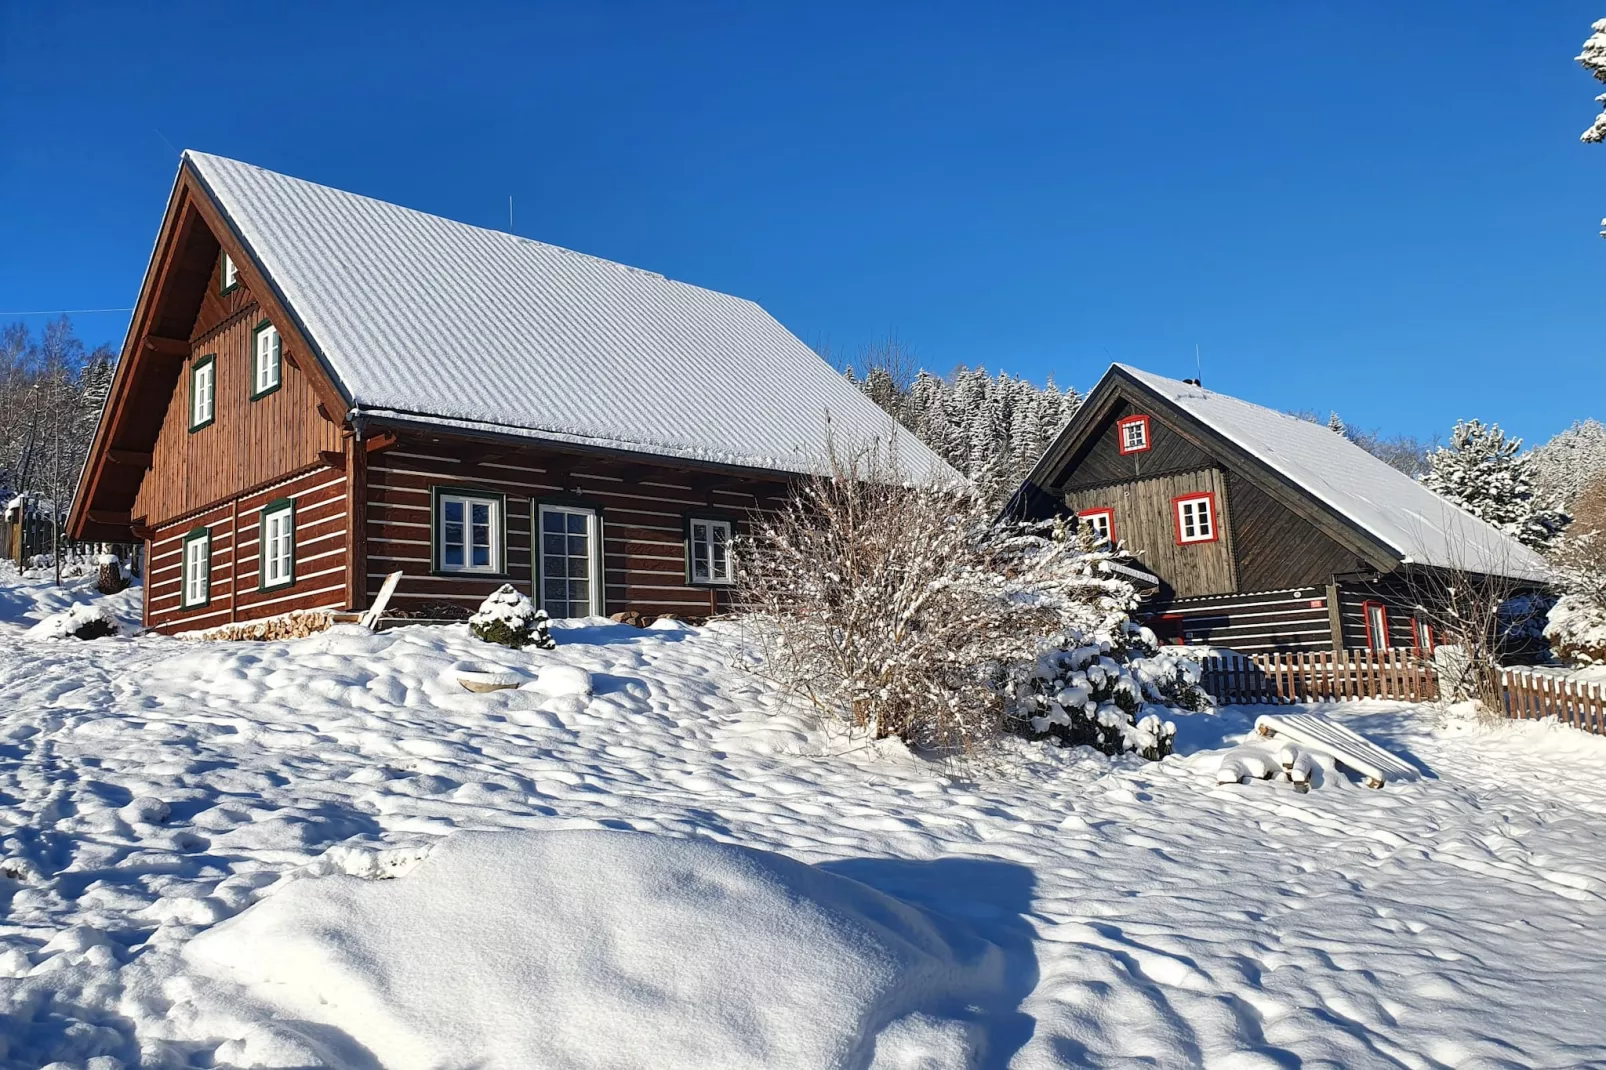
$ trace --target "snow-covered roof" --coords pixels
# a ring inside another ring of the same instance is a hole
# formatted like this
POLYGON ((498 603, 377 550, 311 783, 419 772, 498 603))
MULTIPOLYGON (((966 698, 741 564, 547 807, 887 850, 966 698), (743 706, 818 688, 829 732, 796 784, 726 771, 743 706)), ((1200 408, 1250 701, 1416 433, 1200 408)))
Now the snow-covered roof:
POLYGON ((838 447, 851 450, 896 435, 898 463, 913 480, 958 480, 957 474, 755 303, 645 271, 500 231, 480 228, 289 177, 234 160, 192 151, 185 155, 304 327, 357 409, 371 414, 663 456, 789 472, 819 471, 826 457, 827 415, 838 447))
POLYGON ((1118 368, 1244 450, 1400 553, 1403 562, 1538 580, 1548 575, 1544 559, 1493 527, 1456 506, 1327 427, 1184 382, 1117 363, 1118 368))

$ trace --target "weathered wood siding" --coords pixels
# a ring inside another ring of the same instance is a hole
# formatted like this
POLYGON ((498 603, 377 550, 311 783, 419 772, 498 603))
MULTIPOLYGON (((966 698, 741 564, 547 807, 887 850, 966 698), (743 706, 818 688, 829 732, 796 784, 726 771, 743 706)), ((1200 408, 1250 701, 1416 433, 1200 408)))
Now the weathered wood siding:
POLYGON ((218 294, 219 269, 215 266, 191 336, 191 358, 178 377, 146 472, 131 511, 134 518, 156 528, 231 500, 237 495, 320 465, 320 451, 342 451, 340 427, 321 416, 307 376, 295 363, 299 358, 285 338, 280 389, 255 400, 251 400, 250 353, 255 328, 264 318, 243 282, 229 294, 218 294), (193 433, 189 430, 190 365, 210 354, 215 354, 215 420, 193 433))
POLYGON ((1235 472, 1228 474, 1227 481, 1239 589, 1247 591, 1268 591, 1307 585, 1325 585, 1334 573, 1353 571, 1358 567, 1357 556, 1235 472))
POLYGON ((388 573, 399 570, 405 574, 393 601, 401 609, 424 601, 447 600, 472 609, 501 583, 511 583, 539 603, 531 536, 534 505, 549 498, 595 507, 602 523, 605 612, 625 610, 699 618, 730 609, 730 588, 687 584, 686 515, 695 514, 733 519, 739 534, 754 509, 776 507, 783 484, 745 488, 711 485, 709 476, 663 464, 632 464, 535 448, 500 451, 490 459, 478 458, 475 450, 442 441, 405 440, 395 447, 368 456, 366 509, 366 590, 371 599, 388 573), (506 572, 495 576, 432 575, 432 486, 475 487, 504 494, 507 515, 506 572))
POLYGON ((1178 598, 1238 591, 1233 559, 1233 522, 1224 473, 1215 467, 1096 488, 1070 491, 1065 497, 1066 507, 1073 513, 1099 508, 1113 509, 1116 539, 1167 584, 1166 596, 1178 598), (1173 500, 1180 495, 1209 491, 1215 495, 1219 536, 1215 541, 1178 545, 1173 500))
POLYGON ((1104 485, 1202 469, 1215 464, 1215 459, 1186 439, 1158 417, 1122 399, 1100 423, 1098 428, 1069 460, 1064 479, 1051 489, 1061 493, 1104 485), (1124 455, 1120 453, 1117 428, 1120 419, 1133 415, 1148 415, 1151 448, 1145 451, 1124 455))
POLYGON ((1333 648, 1326 587, 1307 587, 1146 603, 1138 615, 1166 641, 1181 641, 1194 645, 1205 644, 1250 653, 1290 650, 1323 650, 1333 648))
POLYGON ((158 528, 147 546, 145 623, 164 632, 181 632, 270 616, 297 609, 346 608, 346 478, 343 470, 325 467, 285 480, 158 528), (268 591, 259 590, 260 523, 262 506, 282 498, 295 500, 295 584, 268 591), (181 607, 182 553, 184 537, 197 527, 206 527, 211 533, 210 599, 204 607, 181 607))
POLYGON ((1367 637, 1364 604, 1369 601, 1381 603, 1386 609, 1389 648, 1411 648, 1415 645, 1410 621, 1417 613, 1417 605, 1429 591, 1413 591, 1409 582, 1400 578, 1384 576, 1374 582, 1366 583, 1348 582, 1340 585, 1339 603, 1344 647, 1350 649, 1367 647, 1367 637))

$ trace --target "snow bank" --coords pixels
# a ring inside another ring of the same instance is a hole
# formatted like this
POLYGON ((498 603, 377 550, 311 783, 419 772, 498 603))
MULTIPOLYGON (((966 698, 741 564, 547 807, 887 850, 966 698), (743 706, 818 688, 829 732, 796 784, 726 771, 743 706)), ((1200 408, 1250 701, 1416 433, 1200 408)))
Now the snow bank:
POLYGON ((184 956, 196 970, 241 986, 295 1039, 248 1032, 220 1055, 246 1065, 271 1060, 288 1042, 341 1051, 347 1038, 392 1070, 467 1064, 485 1068, 650 1067, 657 1068, 910 1066, 926 1054, 949 1066, 972 1066, 981 1025, 965 1007, 999 1001, 1004 959, 997 947, 856 881, 771 853, 695 839, 595 830, 452 834, 399 880, 367 880, 341 875, 299 880, 190 942, 184 956))

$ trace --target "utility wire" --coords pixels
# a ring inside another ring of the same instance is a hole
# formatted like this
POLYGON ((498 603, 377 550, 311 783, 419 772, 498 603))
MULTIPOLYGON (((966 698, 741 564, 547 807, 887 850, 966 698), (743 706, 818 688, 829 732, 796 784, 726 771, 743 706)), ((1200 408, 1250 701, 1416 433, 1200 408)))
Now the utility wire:
POLYGON ((79 309, 19 311, 0 311, 0 316, 17 316, 106 313, 134 311, 132 307, 125 308, 101 308, 79 309))

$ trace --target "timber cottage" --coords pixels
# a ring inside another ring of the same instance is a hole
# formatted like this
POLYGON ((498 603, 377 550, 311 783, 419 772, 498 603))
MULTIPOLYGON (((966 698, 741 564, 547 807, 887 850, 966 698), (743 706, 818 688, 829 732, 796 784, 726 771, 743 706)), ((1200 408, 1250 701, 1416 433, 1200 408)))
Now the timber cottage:
POLYGON ((503 582, 514 582, 555 618, 632 611, 702 616, 722 610, 735 571, 726 546, 752 510, 774 506, 794 478, 824 465, 827 424, 847 447, 894 434, 901 463, 916 477, 955 479, 953 471, 754 303, 506 233, 473 227, 209 155, 185 153, 69 521, 74 538, 145 542, 145 625, 171 633, 272 616, 296 609, 363 609, 387 573, 403 571, 396 605, 450 602, 470 609, 503 582))
POLYGON ((1010 502, 1012 515, 1032 519, 1074 514, 1100 538, 1124 545, 1153 584, 1142 608, 1148 625, 1166 642, 1207 643, 1243 651, 1410 648, 1426 655, 1434 648, 1435 593, 1457 577, 1499 576, 1533 588, 1542 585, 1546 567, 1537 555, 1326 427, 1208 390, 1195 381, 1180 381, 1113 364, 1010 502))

